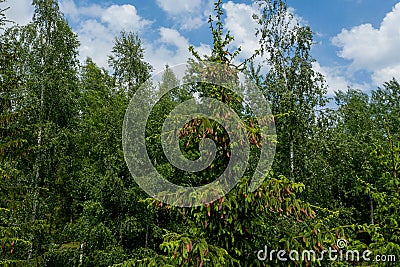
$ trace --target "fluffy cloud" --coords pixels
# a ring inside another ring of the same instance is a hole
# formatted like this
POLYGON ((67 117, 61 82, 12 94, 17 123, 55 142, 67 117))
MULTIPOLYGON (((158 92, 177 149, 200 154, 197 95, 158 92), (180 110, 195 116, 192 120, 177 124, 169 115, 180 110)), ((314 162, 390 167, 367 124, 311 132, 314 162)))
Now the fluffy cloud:
POLYGON ((226 13, 225 25, 226 29, 230 31, 232 35, 235 38, 232 44, 235 48, 240 47, 242 48, 242 57, 245 58, 249 57, 253 54, 255 50, 259 48, 258 39, 255 35, 256 29, 258 25, 252 18, 253 14, 257 14, 259 9, 254 5, 238 4, 231 1, 223 4, 223 8, 226 13))
POLYGON ((177 15, 177 14, 186 13, 193 13, 196 11, 198 11, 201 6, 202 2, 201 0, 193 0, 189 1, 185 0, 156 0, 157 4, 165 11, 170 14, 177 15))
POLYGON ((7 17, 7 19, 16 23, 20 25, 24 25, 28 23, 31 19, 33 15, 34 9, 32 5, 32 1, 28 0, 14 0, 12 1, 8 1, 4 3, 1 4, 0 8, 2 9, 5 7, 10 7, 5 13, 7 17))
MULTIPOLYGON (((258 25, 252 18, 253 14, 259 14, 260 10, 257 4, 250 5, 235 3, 230 1, 222 5, 226 13, 225 26, 235 38, 235 39, 232 43, 233 48, 241 47, 242 51, 240 58, 242 60, 251 56, 255 50, 259 48, 259 41, 255 34, 258 25)), ((325 77, 328 87, 328 91, 327 95, 333 96, 335 91, 342 90, 346 90, 350 86, 354 88, 360 87, 360 85, 349 82, 342 69, 332 67, 322 66, 317 62, 313 62, 313 68, 314 70, 321 73, 325 77)), ((304 19, 295 14, 295 10, 293 8, 289 7, 288 11, 294 15, 292 26, 298 23, 301 25, 308 23, 304 19)), ((264 71, 268 71, 268 67, 264 67, 264 71)), ((261 59, 256 60, 260 61, 261 59)))
POLYGON ((93 18, 97 17, 104 12, 104 8, 96 4, 92 4, 87 6, 81 6, 77 7, 74 1, 75 0, 61 0, 59 3, 61 9, 68 17, 70 19, 74 22, 78 22, 83 18, 81 17, 88 18, 93 18))
MULTIPOLYGON (((188 50, 190 44, 189 40, 181 35, 177 30, 169 28, 161 27, 159 31, 160 38, 154 42, 146 45, 146 59, 153 65, 155 74, 160 71, 165 67, 166 63, 171 66, 187 62, 187 59, 192 56, 188 50)), ((209 54, 211 50, 210 46, 205 44, 201 44, 194 49, 201 55, 209 54)))
POLYGON ((108 55, 109 55, 113 45, 114 35, 107 26, 93 19, 89 19, 81 22, 77 30, 79 39, 81 44, 79 48, 80 59, 83 60, 89 57, 93 59, 99 66, 107 68, 108 64, 108 55))
POLYGON ((394 77, 399 81, 400 81, 400 63, 398 64, 393 64, 386 67, 375 70, 373 74, 372 75, 372 81, 373 79, 375 85, 380 86, 384 83, 390 80, 394 77))
POLYGON ((314 62, 312 65, 314 71, 321 73, 325 78, 326 82, 328 86, 328 90, 327 95, 329 96, 333 96, 335 92, 336 91, 340 91, 338 90, 345 91, 350 85, 350 83, 346 80, 344 76, 342 76, 339 70, 334 68, 323 66, 321 66, 318 62, 314 62))
POLYGON ((197 29, 204 25, 208 17, 211 13, 213 5, 212 6, 213 1, 211 0, 156 0, 158 6, 177 24, 176 26, 183 30, 192 30, 197 29))
POLYGON ((393 76, 400 79, 400 27, 400 2, 394 6, 394 8, 385 17, 381 23, 379 28, 375 28, 370 24, 364 24, 354 27, 350 30, 344 29, 336 36, 332 40, 333 44, 341 48, 338 54, 341 57, 352 61, 350 67, 350 71, 365 70, 372 72, 372 79, 375 85, 379 85, 383 82, 391 79, 393 76))
POLYGON ((134 6, 126 4, 127 5, 113 5, 109 7, 102 12, 101 19, 104 22, 108 24, 111 29, 118 31, 123 30, 136 31, 140 31, 145 26, 150 24, 150 21, 142 19, 137 13, 136 9, 134 6))
MULTIPOLYGON (((136 8, 131 5, 121 5, 101 6, 96 4, 80 5, 73 0, 64 0, 59 3, 61 9, 71 22, 74 30, 78 35, 81 44, 80 49, 80 60, 90 57, 100 66, 108 68, 107 60, 113 45, 113 41, 120 31, 124 29, 130 31, 144 33, 149 29, 152 22, 144 19, 138 14, 136 8)), ((191 42, 176 29, 162 27, 157 30, 159 36, 151 40, 143 40, 145 51, 145 60, 152 64, 155 73, 161 71, 167 63, 171 66, 186 62, 191 55, 188 50, 191 42)), ((222 5, 226 15, 224 22, 225 29, 230 31, 235 38, 231 48, 242 47, 242 52, 238 60, 242 60, 252 55, 254 50, 258 48, 258 39, 255 35, 256 23, 252 18, 253 14, 259 12, 258 6, 235 3, 228 1, 222 5)), ((205 5, 209 5, 207 11, 211 10, 212 1, 198 0, 189 2, 182 0, 182 4, 169 0, 159 0, 158 4, 171 16, 180 16, 184 13, 201 15, 197 16, 204 21, 204 13, 198 13, 205 5)), ((337 68, 323 67, 316 63, 312 67, 324 75, 329 85, 329 95, 333 95, 333 91, 346 89, 348 85, 352 86, 337 68)), ((33 14, 33 9, 28 0, 15 0, 9 2, 12 8, 14 20, 20 23, 27 23, 33 14)), ((374 79, 385 81, 399 73, 400 68, 384 67, 374 73, 374 79)), ((210 53, 211 49, 208 44, 199 44, 195 49, 202 55, 210 53)))
POLYGON ((336 91, 346 91, 348 87, 365 91, 370 91, 372 88, 370 84, 366 83, 358 83, 353 81, 352 73, 347 72, 344 67, 340 67, 322 66, 317 62, 313 62, 312 67, 314 71, 321 73, 324 77, 328 88, 327 92, 327 96, 334 96, 336 91))
MULTIPOLYGON (((114 38, 118 35, 121 30, 133 31, 142 34, 150 29, 151 22, 142 18, 137 12, 136 8, 131 5, 112 5, 108 7, 104 7, 94 4, 87 6, 77 6, 73 0, 63 0, 60 5, 62 10, 73 22, 73 28, 77 33, 81 43, 80 50, 81 61, 87 57, 91 57, 99 66, 108 68, 107 60, 113 45, 114 38)), ((177 30, 169 28, 161 27, 158 31, 159 36, 153 40, 142 39, 145 50, 145 60, 151 64, 154 68, 154 72, 160 72, 165 66, 165 64, 174 65, 186 62, 190 55, 188 48, 190 44, 188 39, 182 36, 177 30)), ((201 54, 207 53, 211 50, 208 45, 200 44, 196 49, 201 54)), ((181 12, 188 10, 193 7, 185 2, 180 9, 181 12)), ((166 1, 163 6, 168 10, 174 6, 172 2, 166 1)))
POLYGON ((166 43, 174 45, 179 50, 187 48, 189 45, 189 43, 187 39, 180 35, 180 34, 177 30, 163 27, 160 29, 161 42, 166 43))
POLYGON ((99 66, 108 68, 107 60, 113 45, 114 38, 123 30, 136 32, 140 32, 147 26, 151 24, 151 21, 145 20, 139 16, 135 7, 127 4, 123 5, 112 5, 108 7, 102 7, 96 4, 84 6, 77 6, 73 0, 65 0, 60 2, 60 7, 66 16, 72 20, 73 24, 73 29, 77 32, 81 45, 79 49, 80 59, 83 60, 90 56, 99 66))
MULTIPOLYGON (((226 15, 224 23, 225 29, 230 31, 233 37, 235 38, 231 44, 231 48, 236 48, 241 47, 242 51, 237 60, 243 60, 248 58, 254 54, 255 50, 260 49, 259 41, 259 37, 256 36, 256 32, 260 25, 253 19, 253 15, 255 14, 260 16, 261 9, 258 3, 254 3, 250 5, 241 3, 236 3, 229 1, 222 5, 226 15)), ((298 24, 302 25, 307 24, 302 17, 296 15, 294 8, 288 6, 288 13, 293 14, 293 18, 290 25, 292 27, 298 24)), ((258 63, 262 62, 262 59, 258 57, 254 60, 258 63)), ((264 65, 263 71, 268 70, 268 66, 264 65)), ((288 15, 287 19, 289 19, 288 15)))

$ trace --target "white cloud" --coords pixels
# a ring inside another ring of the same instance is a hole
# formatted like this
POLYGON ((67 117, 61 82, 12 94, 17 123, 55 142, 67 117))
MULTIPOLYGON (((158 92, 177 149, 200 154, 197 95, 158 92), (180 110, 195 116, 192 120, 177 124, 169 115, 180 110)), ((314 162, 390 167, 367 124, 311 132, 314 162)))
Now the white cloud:
POLYGON ((90 18, 95 19, 104 23, 108 24, 109 30, 116 32, 120 32, 121 30, 134 31, 139 31, 151 23, 151 22, 140 17, 138 14, 135 6, 127 4, 121 5, 112 5, 106 8, 100 6, 96 4, 92 4, 87 6, 76 6, 74 0, 65 0, 60 2, 60 7, 62 11, 66 15, 71 18, 75 22, 80 23, 86 19, 90 18))
POLYGON ((346 91, 346 90, 350 84, 343 75, 341 75, 340 71, 337 69, 320 65, 318 62, 313 62, 312 66, 314 71, 321 73, 325 78, 326 82, 328 86, 328 90, 327 95, 329 96, 333 96, 335 92, 340 90, 342 91, 346 91))
MULTIPOLYGON (((95 4, 87 6, 77 6, 73 0, 63 0, 60 5, 62 10, 75 24, 73 28, 77 33, 81 43, 80 50, 80 59, 83 60, 87 57, 91 57, 99 66, 108 68, 108 57, 113 46, 114 39, 119 33, 123 29, 130 31, 142 33, 151 28, 147 27, 151 22, 142 18, 137 12, 136 8, 131 5, 114 5, 107 7, 102 7, 95 4)), ((142 40, 145 51, 145 60, 151 64, 154 68, 155 73, 163 70, 167 63, 171 66, 186 62, 191 55, 188 50, 190 43, 178 30, 169 28, 162 27, 158 29, 159 37, 154 40, 142 40)), ((204 44, 200 44, 196 49, 201 54, 209 53, 210 47, 204 44)))
POLYGON ((112 30, 119 31, 123 30, 132 31, 139 31, 145 26, 150 24, 150 21, 142 19, 137 13, 136 9, 134 6, 126 4, 127 5, 113 5, 109 7, 102 12, 101 19, 103 22, 107 23, 112 30))
POLYGON ((391 12, 387 13, 385 17, 381 23, 379 29, 375 28, 370 24, 364 24, 351 28, 350 30, 344 29, 336 36, 332 40, 333 44, 341 48, 338 54, 340 57, 351 60, 350 70, 354 72, 358 70, 366 70, 372 72, 372 79, 375 85, 380 85, 384 81, 390 80, 393 76, 399 79, 400 77, 400 27, 400 2, 394 6, 391 12))
POLYGON ((372 75, 372 81, 373 79, 375 85, 380 86, 384 83, 391 80, 394 76, 399 82, 400 80, 400 64, 394 64, 387 67, 376 70, 374 72, 372 75))
POLYGON ((156 0, 158 6, 176 23, 178 28, 184 30, 191 30, 198 29, 206 23, 208 17, 211 13, 213 5, 212 4, 212 0, 156 0))
POLYGON ((223 4, 223 9, 226 11, 225 28, 230 31, 232 36, 235 38, 232 44, 235 48, 241 47, 242 51, 241 58, 247 58, 253 55, 254 51, 259 48, 258 37, 255 36, 256 29, 258 26, 252 17, 254 14, 259 12, 256 5, 251 5, 232 3, 234 2, 230 1, 223 4))
POLYGON ((352 81, 351 73, 347 72, 343 67, 337 67, 321 66, 319 62, 313 62, 312 65, 313 70, 320 73, 324 76, 326 83, 327 87, 327 96, 334 96, 336 91, 346 91, 348 87, 365 91, 368 91, 372 89, 370 84, 365 83, 361 84, 352 81))
POLYGON ((189 43, 187 39, 180 35, 180 34, 177 30, 168 28, 161 27, 163 28, 160 28, 160 34, 161 38, 160 40, 164 43, 172 44, 178 48, 178 50, 187 48, 189 45, 189 43))
MULTIPOLYGON (((189 40, 181 35, 177 30, 169 28, 161 27, 159 30, 160 38, 152 43, 146 44, 146 58, 154 68, 154 74, 164 69, 165 65, 167 64, 171 66, 187 62, 187 59, 191 57, 191 55, 188 49, 190 45, 189 40)), ((209 54, 211 50, 210 45, 202 44, 194 48, 200 55, 209 54)))
POLYGON ((77 7, 76 6, 74 1, 72 0, 64 0, 59 2, 60 9, 62 10, 64 14, 69 16, 70 18, 74 20, 78 20, 78 17, 79 13, 82 13, 82 11, 79 12, 77 7))
POLYGON ((170 14, 176 15, 178 14, 185 13, 190 12, 188 13, 193 13, 199 10, 202 1, 200 0, 190 0, 192 1, 184 0, 156 0, 157 4, 166 12, 170 14))
POLYGON ((90 56, 99 66, 108 68, 108 57, 111 51, 115 37, 123 30, 137 32, 141 32, 146 26, 151 24, 151 22, 140 17, 135 7, 127 4, 123 5, 112 5, 108 7, 102 7, 96 4, 92 4, 87 6, 77 6, 73 0, 65 0, 60 2, 61 11, 72 20, 74 25, 74 31, 77 32, 81 45, 79 48, 80 59, 83 60, 90 56))
POLYGON ((1 4, 0 8, 2 9, 6 7, 10 7, 5 13, 8 20, 12 21, 20 25, 24 25, 28 23, 32 18, 34 11, 31 0, 12 0, 1 4))
POLYGON ((114 35, 105 25, 93 19, 90 19, 82 22, 77 30, 79 39, 81 44, 79 48, 80 58, 82 61, 88 57, 92 58, 99 66, 107 68, 108 64, 108 54, 109 56, 113 45, 114 35))
MULTIPOLYGON (((225 11, 226 17, 224 23, 225 29, 230 31, 232 36, 235 38, 231 44, 231 48, 233 49, 241 47, 242 51, 238 59, 243 60, 248 58, 254 54, 255 50, 260 49, 259 38, 256 34, 257 28, 261 27, 253 18, 254 13, 259 16, 263 6, 260 7, 258 3, 254 3, 250 5, 241 3, 236 3, 229 1, 221 5, 225 11)), ((293 14, 293 19, 291 20, 290 27, 293 27, 298 24, 301 25, 306 25, 307 23, 303 18, 297 15, 295 9, 291 7, 288 7, 288 14, 293 14)), ((259 57, 255 59, 256 63, 261 63, 262 59, 259 57)), ((269 68, 266 66, 262 69, 265 71, 269 68)), ((286 19, 290 19, 288 15, 286 19)))
POLYGON ((77 7, 74 1, 75 0, 61 0, 59 3, 60 8, 63 12, 66 15, 75 22, 79 22, 82 18, 82 17, 89 18, 94 18, 98 17, 104 12, 104 8, 96 4, 92 4, 87 6, 81 6, 77 7))

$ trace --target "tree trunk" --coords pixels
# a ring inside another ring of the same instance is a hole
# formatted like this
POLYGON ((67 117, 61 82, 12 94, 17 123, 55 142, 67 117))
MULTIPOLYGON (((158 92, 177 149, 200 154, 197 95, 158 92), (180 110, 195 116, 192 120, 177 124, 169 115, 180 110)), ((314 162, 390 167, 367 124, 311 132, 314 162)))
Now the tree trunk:
POLYGON ((148 223, 146 229, 145 244, 145 248, 147 248, 148 242, 148 235, 149 229, 149 225, 148 223))
MULTIPOLYGON (((37 143, 38 147, 38 153, 39 153, 36 158, 35 167, 34 190, 33 195, 34 193, 33 200, 32 212, 31 221, 33 225, 36 219, 37 204, 38 194, 38 183, 40 176, 40 153, 41 153, 40 149, 42 142, 42 128, 41 121, 44 103, 44 88, 42 85, 41 90, 40 102, 39 123, 39 127, 37 143)), ((32 259, 33 245, 33 236, 31 236, 31 242, 30 247, 28 253, 28 260, 32 259)))
POLYGON ((83 260, 83 248, 84 244, 82 242, 80 245, 80 250, 79 261, 79 265, 77 266, 82 266, 83 260))
POLYGON ((290 131, 290 178, 293 182, 294 180, 294 144, 292 131, 290 131))
POLYGON ((374 224, 374 212, 373 199, 371 195, 370 196, 370 210, 371 224, 374 224))

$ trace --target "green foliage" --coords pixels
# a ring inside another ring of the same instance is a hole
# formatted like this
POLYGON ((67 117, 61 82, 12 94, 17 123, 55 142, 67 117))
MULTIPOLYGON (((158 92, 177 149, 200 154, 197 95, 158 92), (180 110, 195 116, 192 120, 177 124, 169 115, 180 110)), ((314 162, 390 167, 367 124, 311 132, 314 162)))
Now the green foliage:
POLYGON ((126 87, 128 97, 130 98, 134 94, 138 87, 148 79, 152 67, 148 63, 143 61, 144 55, 144 50, 142 47, 141 40, 136 33, 122 31, 120 37, 115 37, 114 46, 111 52, 112 54, 109 58, 109 63, 111 67, 113 67, 115 77, 120 84, 126 87))
POLYGON ((377 182, 378 186, 374 186, 362 180, 360 181, 364 186, 366 193, 370 195, 376 204, 376 208, 374 212, 374 224, 370 225, 367 230, 371 236, 371 242, 369 246, 376 255, 399 255, 400 251, 400 182, 398 177, 398 173, 400 169, 400 142, 394 143, 389 126, 389 122, 386 123, 387 135, 387 139, 388 147, 377 147, 373 152, 377 157, 384 170, 377 182))
POLYGON ((276 115, 285 115, 276 117, 277 133, 279 137, 275 159, 274 170, 293 179, 295 178, 304 181, 308 171, 304 168, 306 156, 312 156, 308 154, 310 144, 308 144, 309 136, 313 131, 314 123, 316 119, 316 108, 325 104, 326 100, 324 96, 326 89, 323 76, 312 68, 313 59, 310 52, 313 41, 313 34, 309 26, 301 26, 295 19, 293 15, 289 12, 285 1, 279 0, 261 0, 257 2, 261 10, 261 16, 254 15, 254 19, 260 25, 256 33, 260 40, 260 47, 253 57, 261 56, 270 68, 266 75, 259 74, 260 68, 251 70, 253 74, 260 77, 255 77, 271 105, 272 113, 276 115))
POLYGON ((81 64, 77 60, 79 42, 54 0, 33 0, 35 12, 31 23, 22 27, 6 24, 5 8, 0 8, 0 28, 4 29, 0 41, 0 266, 289 266, 397 266, 392 262, 337 262, 326 259, 314 261, 301 257, 291 263, 257 258, 259 252, 265 248, 289 252, 313 249, 318 255, 330 247, 337 249, 337 239, 347 239, 348 249, 371 250, 373 255, 400 256, 399 170, 400 166, 399 112, 400 84, 394 79, 368 94, 351 88, 335 95, 337 109, 325 108, 325 88, 323 76, 312 69, 311 47, 314 35, 308 26, 299 25, 282 0, 259 0, 261 15, 253 17, 259 25, 260 47, 252 57, 239 64, 235 64, 240 48, 230 51, 234 36, 224 30, 222 0, 214 3, 215 16, 210 16, 209 23, 213 39, 211 55, 200 55, 191 47, 190 67, 181 82, 168 66, 161 83, 148 86, 152 89, 176 88, 161 98, 154 106, 146 130, 146 144, 149 155, 157 170, 172 182, 187 186, 195 186, 211 182, 225 170, 235 144, 231 143, 228 134, 216 121, 196 117, 182 128, 180 139, 182 153, 189 159, 196 159, 200 156, 199 143, 204 138, 211 138, 217 146, 217 155, 211 166, 201 173, 184 172, 172 166, 165 156, 160 143, 161 129, 171 110, 194 94, 219 100, 234 109, 244 123, 250 145, 250 161, 240 182, 225 196, 201 207, 179 208, 151 199, 138 187, 125 164, 122 148, 122 123, 129 99, 150 76, 151 66, 143 60, 145 52, 138 34, 124 31, 115 40, 109 61, 112 71, 100 68, 90 58, 81 64), (260 87, 271 104, 277 127, 277 152, 272 171, 264 174, 265 180, 257 190, 251 194, 248 187, 259 158, 261 139, 260 130, 244 100, 228 88, 239 87, 238 73, 249 69, 252 80, 260 87), (206 83, 178 86, 197 74, 216 82, 225 81, 224 86, 206 83), (255 63, 256 56, 264 59, 259 67, 255 63), (260 71, 263 66, 269 67, 265 74, 260 71))
POLYGON ((380 134, 382 135, 386 133, 386 130, 382 126, 388 123, 393 137, 394 141, 398 141, 400 137, 399 138, 400 128, 400 120, 398 115, 400 111, 400 106, 399 102, 400 94, 400 86, 398 81, 393 78, 392 80, 384 83, 382 87, 378 87, 378 89, 372 92, 371 101, 371 107, 376 117, 375 121, 376 123, 374 126, 380 129, 380 134))

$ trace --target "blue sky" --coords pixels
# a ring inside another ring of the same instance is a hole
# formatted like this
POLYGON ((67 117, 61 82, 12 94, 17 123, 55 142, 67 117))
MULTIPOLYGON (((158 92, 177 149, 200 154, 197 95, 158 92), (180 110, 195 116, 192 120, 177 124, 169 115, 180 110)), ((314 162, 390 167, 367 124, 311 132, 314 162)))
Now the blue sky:
MULTIPOLYGON (((368 91, 393 77, 400 78, 400 2, 389 0, 331 0, 327 1, 307 0, 287 0, 288 4, 298 20, 303 24, 308 24, 315 33, 315 45, 312 50, 315 60, 314 69, 325 75, 329 88, 329 95, 338 90, 345 90, 347 86, 368 91)), ((212 13, 213 1, 209 0, 106 0, 94 1, 60 0, 60 6, 73 30, 78 34, 81 43, 80 58, 92 57, 97 64, 107 68, 107 56, 109 55, 114 37, 123 29, 136 32, 141 36, 146 51, 145 59, 153 65, 156 71, 160 71, 167 64, 172 65, 185 62, 189 54, 187 47, 193 44, 202 55, 210 50, 211 38, 207 22, 208 15, 212 13)), ((225 27, 231 31, 235 37, 234 46, 243 46, 243 58, 250 55, 257 46, 257 39, 254 34, 256 25, 250 17, 258 7, 248 0, 223 1, 225 27)), ((5 4, 11 7, 7 15, 20 24, 26 24, 32 16, 31 0, 10 0, 5 4)))

